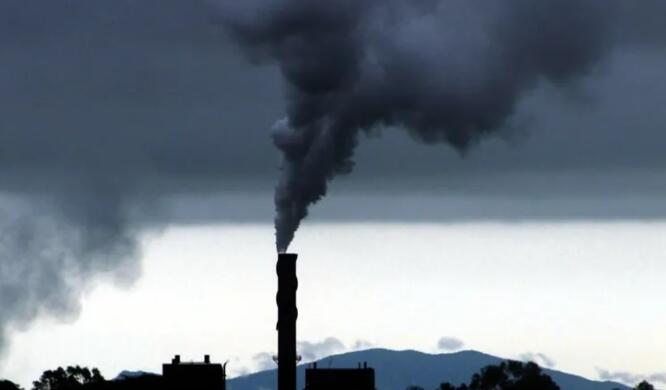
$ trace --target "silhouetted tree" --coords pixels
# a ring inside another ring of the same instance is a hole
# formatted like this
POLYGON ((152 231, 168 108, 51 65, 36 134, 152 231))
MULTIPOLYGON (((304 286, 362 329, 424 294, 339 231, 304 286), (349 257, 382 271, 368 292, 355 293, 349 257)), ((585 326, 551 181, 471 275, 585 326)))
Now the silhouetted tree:
POLYGON ((653 385, 646 381, 642 381, 633 389, 638 390, 655 390, 655 389, 653 385))
POLYGON ((442 383, 438 390, 531 390, 535 389, 544 390, 559 390, 559 386, 547 375, 543 373, 540 367, 534 363, 525 363, 514 361, 507 361, 500 364, 484 367, 480 372, 473 375, 468 386, 463 384, 457 387, 449 383, 442 383))
POLYGON ((55 370, 48 370, 43 373, 39 380, 33 382, 33 390, 66 390, 79 389, 86 385, 99 384, 105 381, 99 370, 96 367, 91 370, 86 367, 82 367, 78 366, 70 366, 65 369, 59 367, 55 370))
POLYGON ((0 390, 23 390, 20 386, 8 380, 0 380, 0 390))

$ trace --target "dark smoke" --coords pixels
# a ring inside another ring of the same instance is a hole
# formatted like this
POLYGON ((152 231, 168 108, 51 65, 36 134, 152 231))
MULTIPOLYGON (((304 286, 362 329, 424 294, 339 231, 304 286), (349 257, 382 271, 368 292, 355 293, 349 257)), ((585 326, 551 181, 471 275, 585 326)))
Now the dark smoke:
POLYGON ((222 14, 232 34, 255 56, 267 56, 278 62, 287 86, 287 118, 276 123, 273 139, 283 156, 282 174, 275 195, 277 214, 275 221, 277 249, 285 252, 300 223, 308 215, 308 207, 326 195, 328 183, 337 175, 349 173, 354 165, 352 160, 359 133, 392 126, 406 129, 420 142, 448 144, 463 154, 485 137, 496 133, 507 124, 518 101, 539 83, 565 84, 588 72, 607 52, 611 43, 611 3, 600 0, 542 0, 451 1, 421 0, 417 1, 341 0, 336 1, 272 0, 223 3, 222 14))

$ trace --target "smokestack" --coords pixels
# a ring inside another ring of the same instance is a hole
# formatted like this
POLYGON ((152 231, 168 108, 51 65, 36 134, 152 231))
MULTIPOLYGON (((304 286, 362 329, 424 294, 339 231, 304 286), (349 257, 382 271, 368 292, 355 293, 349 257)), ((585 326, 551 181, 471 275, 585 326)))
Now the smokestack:
POLYGON ((296 348, 296 320, 298 315, 296 304, 296 292, 298 284, 296 273, 296 266, 297 254, 279 253, 276 270, 278 278, 278 288, 276 299, 278 310, 278 320, 277 324, 278 338, 278 370, 277 375, 278 383, 277 390, 296 390, 296 365, 297 361, 296 348))

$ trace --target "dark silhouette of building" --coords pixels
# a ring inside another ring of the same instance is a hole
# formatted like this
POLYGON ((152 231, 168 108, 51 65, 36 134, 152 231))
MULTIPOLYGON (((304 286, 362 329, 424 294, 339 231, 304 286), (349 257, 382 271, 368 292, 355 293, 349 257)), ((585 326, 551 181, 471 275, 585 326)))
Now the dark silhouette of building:
POLYGON ((366 362, 355 369, 329 368, 324 369, 318 368, 316 363, 313 363, 310 368, 307 368, 305 372, 305 390, 375 390, 375 374, 374 369, 368 367, 366 362))
POLYGON ((175 355, 170 364, 163 364, 163 381, 167 390, 226 390, 226 364, 211 363, 209 355, 205 355, 203 362, 182 362, 179 355, 175 355))
POLYGON ((296 304, 296 292, 298 284, 296 273, 296 266, 297 254, 279 253, 276 270, 278 278, 278 288, 276 299, 278 310, 278 319, 276 328, 278 332, 278 370, 277 372, 278 390, 296 390, 296 367, 298 358, 296 352, 296 322, 298 314, 296 304))

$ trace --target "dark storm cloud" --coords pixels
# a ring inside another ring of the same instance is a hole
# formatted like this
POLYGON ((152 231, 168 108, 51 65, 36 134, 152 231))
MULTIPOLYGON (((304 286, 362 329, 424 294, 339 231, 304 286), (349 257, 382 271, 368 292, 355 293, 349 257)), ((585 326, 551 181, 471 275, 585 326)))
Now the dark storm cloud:
MULTIPOLYGON (((286 60, 308 48, 316 57, 323 49, 347 53, 321 65, 337 75, 322 78, 318 71, 301 73, 297 62, 278 70, 271 66, 249 67, 211 19, 219 19, 204 2, 184 0, 5 0, 0 3, 0 187, 2 211, 0 253, 0 349, 9 326, 20 327, 39 314, 68 317, 77 313, 80 291, 100 276, 127 281, 137 274, 138 234, 158 229, 170 220, 265 220, 271 211, 262 193, 271 190, 278 161, 267 130, 286 111, 293 123, 308 123, 297 88, 289 88, 290 104, 282 102, 281 76, 312 93, 361 79, 363 88, 381 80, 362 78, 368 63, 355 67, 361 53, 358 46, 339 46, 332 41, 321 47, 310 47, 295 39, 278 53, 286 60), (217 199, 207 209, 197 199, 217 199)), ((652 48, 663 44, 661 2, 643 2, 626 11, 627 18, 611 19, 613 40, 629 46, 613 51, 606 74, 592 74, 588 90, 603 97, 600 102, 569 105, 559 96, 571 94, 579 99, 579 90, 553 91, 546 85, 523 96, 507 126, 501 133, 510 143, 519 138, 516 148, 492 141, 480 145, 462 162, 452 150, 421 146, 389 126, 383 139, 360 144, 357 175, 362 185, 348 181, 338 187, 367 188, 370 178, 381 182, 368 191, 405 188, 408 180, 416 180, 424 191, 451 191, 468 206, 458 210, 452 203, 444 212, 432 211, 447 199, 434 194, 412 214, 405 208, 388 207, 365 194, 357 205, 325 204, 313 212, 325 218, 419 219, 455 217, 474 218, 497 215, 510 219, 521 212, 511 200, 547 172, 583 167, 608 173, 620 166, 658 175, 665 162, 663 124, 666 117, 659 103, 666 87, 662 71, 666 57, 652 48), (502 181, 503 173, 528 172, 522 180, 502 181), (484 192, 479 204, 469 202, 468 193, 484 192), (495 193, 499 196, 499 207, 486 206, 495 193), (534 136, 521 139, 523 128, 534 136)), ((433 9, 434 2, 424 1, 403 8, 398 1, 380 20, 393 29, 389 40, 377 43, 378 53, 389 59, 386 78, 417 66, 413 61, 429 41, 411 42, 430 28, 447 44, 424 59, 435 87, 454 82, 447 101, 468 84, 472 91, 489 92, 487 81, 474 80, 477 73, 502 66, 502 51, 487 58, 471 20, 493 20, 507 9, 489 7, 483 14, 474 14, 474 7, 448 1, 449 15, 433 9), (434 67, 449 45, 462 54, 446 69, 434 67), (424 22, 404 25, 405 15, 424 22), (410 53, 406 61, 386 53, 410 53), (465 65, 476 58, 485 60, 469 68, 465 65), (441 26, 434 20, 440 16, 450 23, 441 26)), ((357 93, 354 102, 364 103, 347 111, 355 120, 366 119, 356 111, 362 107, 383 123, 414 126, 413 136, 426 141, 447 140, 460 147, 473 143, 496 122, 502 122, 508 106, 488 100, 456 102, 450 117, 470 125, 459 135, 454 125, 434 134, 426 124, 443 120, 441 116, 397 115, 386 120, 384 107, 357 93), (470 108, 487 107, 491 115, 475 118, 470 108)), ((271 9, 279 14, 279 23, 243 36, 256 43, 287 28, 325 35, 364 23, 373 2, 316 2, 295 13, 279 13, 287 0, 275 1, 271 9), (305 16, 317 22, 311 25, 294 23, 305 16)), ((584 65, 593 62, 608 46, 591 31, 581 42, 567 30, 563 37, 540 9, 530 10, 529 2, 521 2, 507 17, 520 21, 534 10, 545 23, 544 34, 554 34, 576 44, 556 45, 557 51, 584 65), (588 53, 581 49, 588 44, 595 48, 588 53)), ((520 53, 520 70, 539 68, 548 79, 560 80, 579 71, 546 51, 547 63, 520 53)), ((257 1, 238 2, 238 29, 253 29, 252 10, 257 1)), ((422 78, 412 74, 418 93, 397 100, 427 102, 430 93, 422 78)), ((634 203, 621 216, 654 216, 645 202, 634 203)), ((540 52, 531 34, 516 36, 516 45, 540 52)), ((249 53, 259 64, 271 54, 264 45, 249 53)), ((515 75, 505 82, 533 85, 533 76, 515 75)), ((500 37, 512 37, 517 32, 500 23, 495 27, 500 37)), ((553 184, 544 179, 533 191, 548 194, 553 184)), ((594 203, 594 197, 561 215, 569 216, 594 203)), ((608 213, 601 205, 585 216, 604 217, 608 213)), ((534 215, 549 217, 547 199, 534 215)), ((661 192, 659 186, 648 180, 647 191, 661 192)), ((584 177, 575 181, 581 188, 591 183, 584 177)), ((497 87, 505 81, 491 77, 497 87)), ((605 26, 603 19, 591 24, 605 26)))

